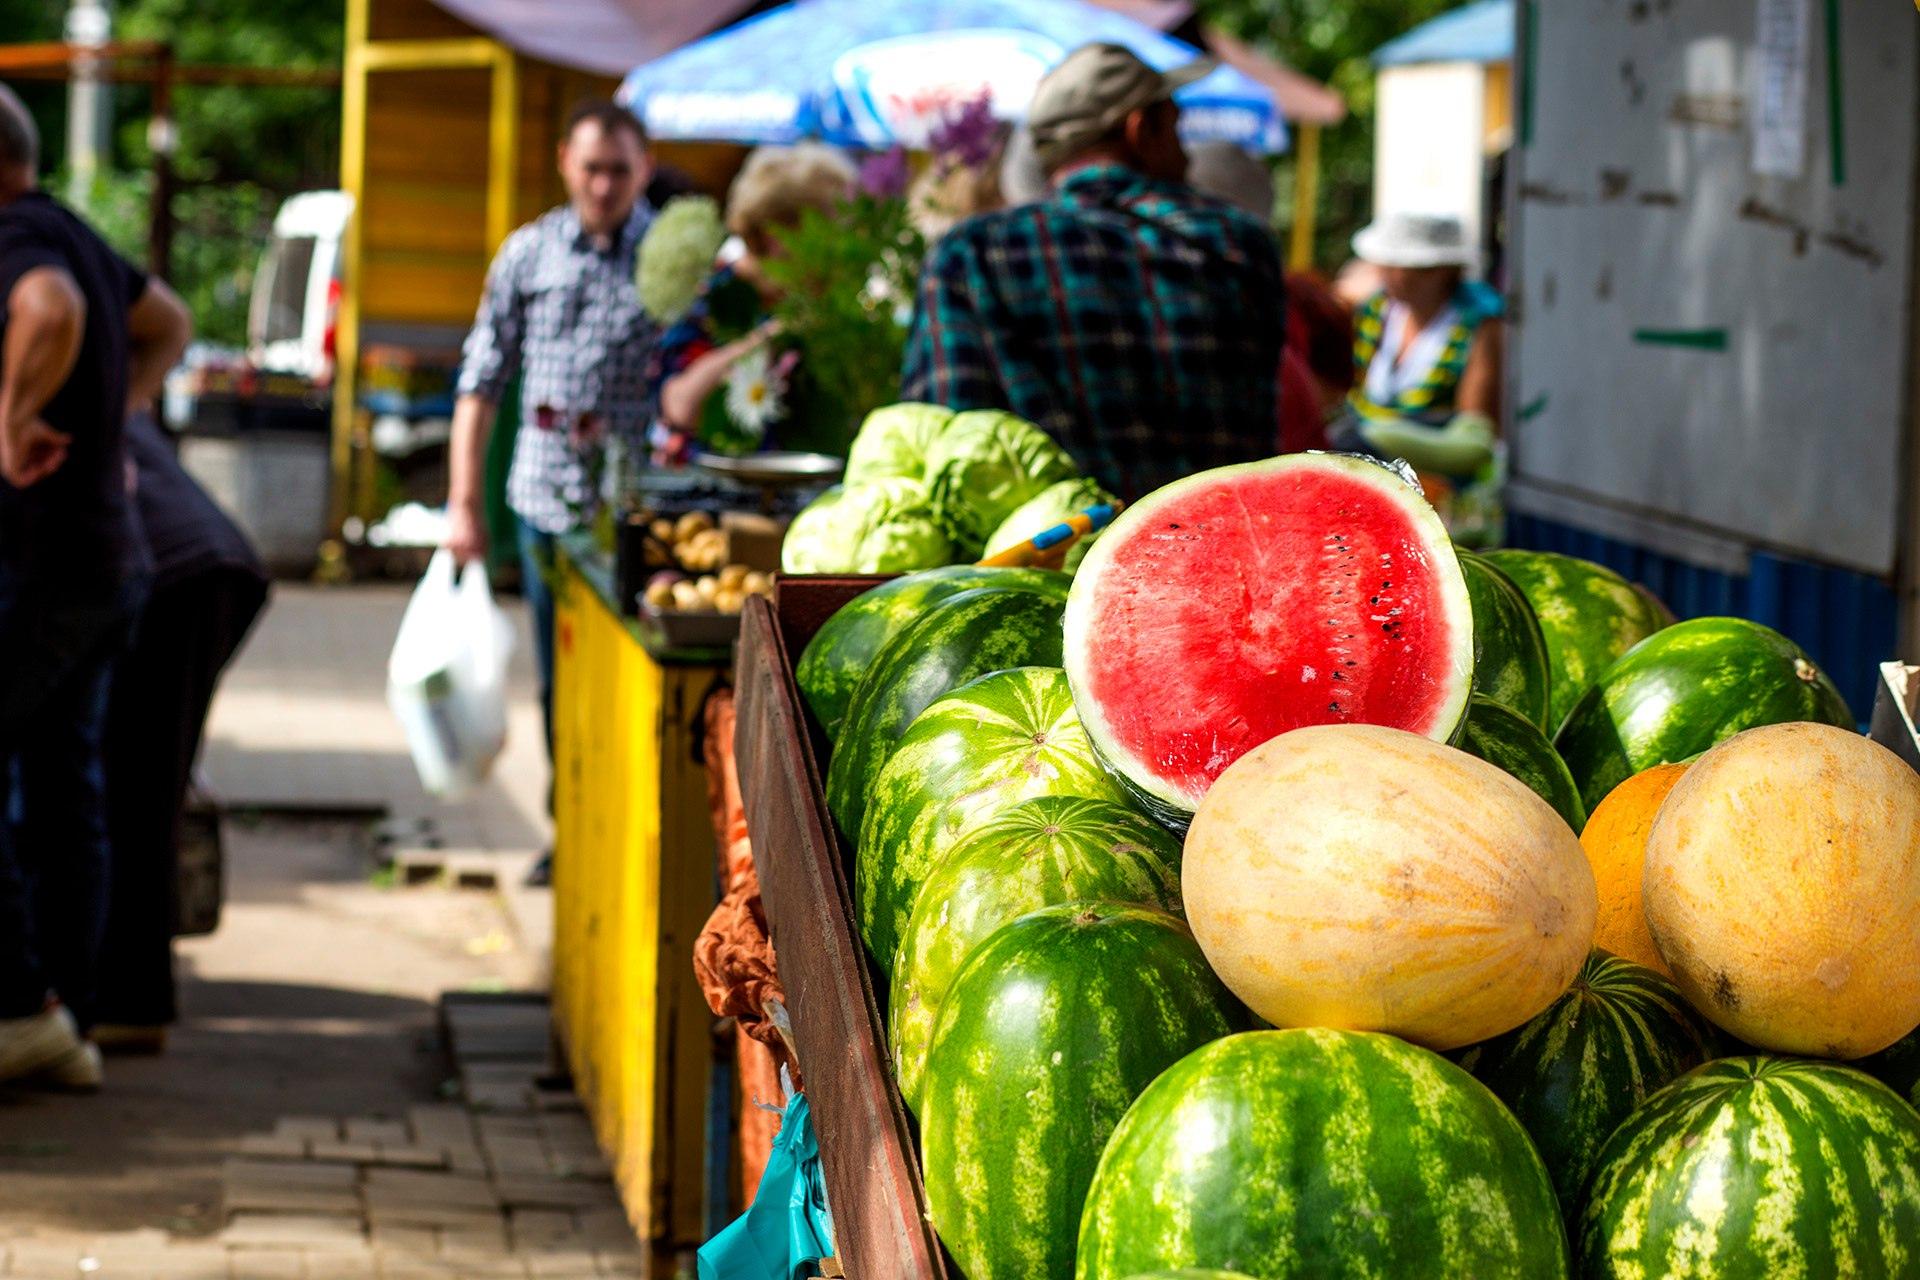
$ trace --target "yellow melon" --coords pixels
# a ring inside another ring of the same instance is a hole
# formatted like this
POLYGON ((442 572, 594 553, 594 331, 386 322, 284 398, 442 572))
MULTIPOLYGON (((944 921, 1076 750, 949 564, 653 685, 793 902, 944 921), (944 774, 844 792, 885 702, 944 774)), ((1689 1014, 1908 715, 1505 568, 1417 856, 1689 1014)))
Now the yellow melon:
POLYGON ((1194 817, 1183 855, 1183 891, 1191 928, 1221 979, 1258 1014, 1279 1027, 1315 1026, 1388 1032, 1438 1050, 1462 1046, 1504 1032, 1535 1016, 1568 988, 1588 953, 1596 912, 1594 881, 1577 839, 1552 807, 1516 779, 1473 756, 1414 734, 1387 728, 1349 724, 1303 728, 1270 740, 1231 765, 1208 790, 1194 817))
POLYGON ((1643 905, 1642 878, 1647 840, 1659 808, 1689 766, 1677 763, 1655 766, 1620 783, 1596 806, 1579 838, 1595 877, 1599 903, 1594 945, 1671 977, 1647 929, 1643 905))
POLYGON ((1742 1041, 1783 1052, 1852 1059, 1884 1048, 1920 1024, 1920 776, 1888 750, 1847 729, 1790 722, 1741 732, 1699 759, 1667 797, 1648 839, 1644 879, 1645 912, 1653 939, 1685 996, 1705 1015, 1742 1041))

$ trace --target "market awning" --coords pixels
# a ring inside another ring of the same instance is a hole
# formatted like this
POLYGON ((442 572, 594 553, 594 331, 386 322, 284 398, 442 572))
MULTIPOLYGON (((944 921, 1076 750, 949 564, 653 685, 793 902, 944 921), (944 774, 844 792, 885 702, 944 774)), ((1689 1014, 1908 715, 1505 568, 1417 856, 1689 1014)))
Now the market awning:
MULTIPOLYGON (((1075 46, 1100 39, 1125 44, 1155 68, 1171 68, 1201 55, 1199 50, 1125 14, 1079 0, 795 0, 637 68, 619 92, 659 139, 784 143, 811 136, 849 147, 924 146, 928 131, 950 108, 987 93, 1002 118, 1019 119, 1040 76, 1075 46)), ((1180 92, 1183 132, 1192 140, 1224 139, 1270 155, 1285 150, 1288 135, 1274 91, 1233 66, 1224 66, 1180 92)))
POLYGON ((753 7, 754 0, 569 0, 562 5, 549 0, 433 0, 437 6, 522 53, 556 65, 609 76, 624 75, 635 66, 683 46, 753 7))
POLYGON ((1379 66, 1437 62, 1496 63, 1513 59, 1516 17, 1512 0, 1480 0, 1431 20, 1377 49, 1372 60, 1379 66))

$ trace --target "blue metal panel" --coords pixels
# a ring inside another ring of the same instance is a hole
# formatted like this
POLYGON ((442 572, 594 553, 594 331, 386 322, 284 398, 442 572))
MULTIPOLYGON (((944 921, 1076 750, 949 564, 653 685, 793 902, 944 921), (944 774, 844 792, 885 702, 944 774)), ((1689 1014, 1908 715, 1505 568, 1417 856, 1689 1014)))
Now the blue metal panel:
POLYGON ((1565 553, 1605 564, 1658 594, 1679 618, 1728 615, 1750 618, 1782 632, 1804 648, 1841 689, 1855 715, 1864 719, 1870 712, 1880 664, 1897 656, 1898 614, 1896 593, 1887 582, 1860 573, 1755 551, 1750 555, 1748 575, 1733 575, 1697 566, 1634 544, 1538 517, 1515 515, 1510 524, 1511 546, 1565 553))

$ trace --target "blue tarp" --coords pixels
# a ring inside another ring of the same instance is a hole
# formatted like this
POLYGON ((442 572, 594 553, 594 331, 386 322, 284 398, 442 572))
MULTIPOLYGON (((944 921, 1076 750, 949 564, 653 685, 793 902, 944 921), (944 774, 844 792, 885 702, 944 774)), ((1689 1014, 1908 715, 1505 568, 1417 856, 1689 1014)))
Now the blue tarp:
POLYGON ((1372 59, 1378 67, 1433 62, 1457 62, 1492 63, 1512 60, 1514 50, 1516 17, 1513 0, 1479 0, 1423 24, 1377 49, 1372 59))
MULTIPOLYGON (((873 148, 925 145, 927 131, 952 109, 988 90, 997 116, 1020 118, 1040 75, 1080 44, 1102 40, 1126 45, 1159 70, 1201 57, 1199 50, 1131 18, 1080 0, 794 0, 639 67, 628 75, 618 95, 660 139, 784 143, 811 137, 840 145, 873 148)), ((1263 154, 1284 151, 1287 132, 1269 90, 1239 72, 1223 67, 1179 92, 1183 135, 1192 140, 1226 139, 1263 154)))

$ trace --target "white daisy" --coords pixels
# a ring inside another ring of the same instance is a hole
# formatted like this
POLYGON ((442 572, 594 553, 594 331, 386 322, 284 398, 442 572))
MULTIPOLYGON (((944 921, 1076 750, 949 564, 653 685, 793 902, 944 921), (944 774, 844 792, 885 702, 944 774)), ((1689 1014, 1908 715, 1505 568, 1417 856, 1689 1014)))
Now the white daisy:
POLYGON ((784 410, 784 387, 774 367, 772 352, 763 344, 741 357, 729 371, 726 390, 726 408, 729 416, 736 425, 757 440, 764 437, 769 424, 781 416, 784 410))

